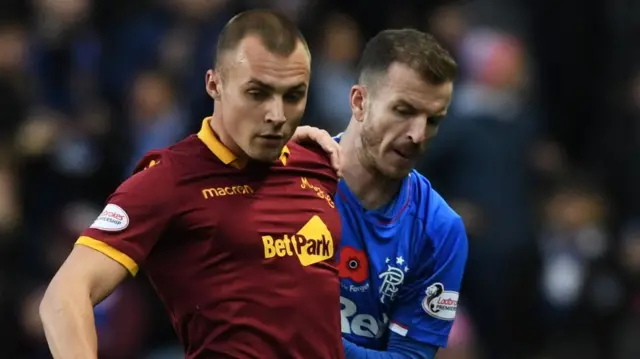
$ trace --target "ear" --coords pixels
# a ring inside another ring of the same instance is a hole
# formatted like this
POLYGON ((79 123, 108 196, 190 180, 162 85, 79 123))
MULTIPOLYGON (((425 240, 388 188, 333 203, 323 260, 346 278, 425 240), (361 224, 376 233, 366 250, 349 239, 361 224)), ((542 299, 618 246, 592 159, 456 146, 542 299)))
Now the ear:
POLYGON ((362 85, 356 84, 351 88, 350 95, 350 102, 352 110, 352 114, 355 120, 361 122, 364 118, 364 114, 366 103, 366 95, 367 97, 366 89, 362 85))
POLYGON ((221 89, 222 85, 219 71, 215 69, 209 69, 206 73, 205 77, 205 81, 206 91, 213 100, 219 100, 221 95, 221 89))

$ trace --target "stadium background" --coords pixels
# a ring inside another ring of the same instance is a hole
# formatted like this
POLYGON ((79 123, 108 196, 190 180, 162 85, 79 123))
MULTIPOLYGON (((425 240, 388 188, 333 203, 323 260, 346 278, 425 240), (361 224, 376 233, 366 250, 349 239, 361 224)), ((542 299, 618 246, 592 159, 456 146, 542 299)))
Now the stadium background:
MULTIPOLYGON (((437 356, 443 359, 501 358, 615 359, 640 358, 640 127, 640 3, 629 0, 480 0, 468 3, 437 3, 424 1, 318 0, 227 1, 223 0, 4 0, 0 8, 0 358, 21 359, 49 358, 36 309, 45 284, 68 252, 79 231, 96 217, 107 194, 122 181, 145 150, 170 144, 198 128, 201 118, 211 112, 211 104, 204 91, 204 73, 211 63, 216 34, 235 11, 257 6, 275 6, 297 18, 311 45, 314 70, 306 122, 338 133, 350 119, 347 93, 355 78, 354 66, 364 41, 383 28, 409 26, 432 31, 455 55, 462 69, 452 110, 421 168, 465 218, 470 238, 471 253, 464 283, 462 309, 451 337, 451 348, 437 356)), ((102 359, 180 358, 179 348, 161 307, 143 278, 129 281, 96 309, 102 359)))

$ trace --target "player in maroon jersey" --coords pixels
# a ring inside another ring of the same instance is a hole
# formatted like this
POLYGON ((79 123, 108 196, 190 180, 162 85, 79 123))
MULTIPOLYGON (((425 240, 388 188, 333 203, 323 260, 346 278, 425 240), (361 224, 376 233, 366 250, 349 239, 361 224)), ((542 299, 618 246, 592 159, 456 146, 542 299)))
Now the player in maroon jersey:
POLYGON ((123 183, 108 199, 105 209, 83 234, 47 289, 40 310, 49 346, 55 358, 98 358, 92 307, 111 293, 122 280, 143 268, 163 302, 188 358, 278 358, 321 359, 344 358, 340 330, 339 283, 333 257, 340 238, 340 218, 332 200, 338 180, 329 160, 320 148, 306 148, 289 141, 305 109, 310 71, 310 55, 304 38, 289 20, 271 11, 252 11, 238 15, 228 23, 218 39, 216 68, 206 74, 206 89, 215 102, 213 116, 203 121, 201 131, 168 148, 150 152, 140 162, 134 175, 123 183))

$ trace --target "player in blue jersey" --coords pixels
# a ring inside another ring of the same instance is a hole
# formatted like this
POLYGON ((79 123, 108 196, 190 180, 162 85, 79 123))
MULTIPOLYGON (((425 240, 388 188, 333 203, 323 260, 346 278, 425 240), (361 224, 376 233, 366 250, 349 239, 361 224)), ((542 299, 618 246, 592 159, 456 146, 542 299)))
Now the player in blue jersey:
MULTIPOLYGON (((438 348, 446 346, 457 308, 460 287, 468 252, 468 243, 462 220, 431 186, 428 180, 412 168, 426 150, 429 140, 434 137, 450 103, 457 64, 431 35, 414 30, 384 30, 367 43, 359 67, 359 82, 351 88, 352 119, 344 133, 334 139, 340 143, 341 179, 335 201, 342 215, 343 239, 339 253, 339 272, 341 279, 341 311, 343 340, 347 359, 434 358, 438 348)), ((318 142, 330 150, 327 133, 319 129, 304 127, 295 134, 298 141, 308 139, 318 142)))

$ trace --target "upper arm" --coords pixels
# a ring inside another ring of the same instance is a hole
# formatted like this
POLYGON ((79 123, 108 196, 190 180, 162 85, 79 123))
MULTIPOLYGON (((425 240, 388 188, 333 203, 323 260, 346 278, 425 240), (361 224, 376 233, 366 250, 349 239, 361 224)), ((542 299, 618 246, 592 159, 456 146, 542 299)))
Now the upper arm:
POLYGON ((84 246, 74 246, 74 248, 52 280, 51 286, 64 291, 69 289, 69 285, 80 286, 82 290, 86 290, 90 297, 92 305, 95 305, 108 296, 128 275, 127 269, 118 262, 100 252, 84 246))
POLYGON ((175 206, 174 198, 176 198, 174 185, 168 162, 163 160, 136 174, 124 182, 108 199, 105 208, 91 226, 83 232, 76 243, 76 247, 89 247, 94 252, 98 252, 117 263, 132 275, 136 274, 139 268, 144 262, 169 223, 175 206))
POLYGON ((430 260, 421 268, 417 268, 416 275, 411 283, 405 283, 406 291, 396 302, 391 318, 391 330, 400 335, 404 335, 417 341, 445 348, 457 309, 460 288, 468 253, 468 244, 465 230, 461 218, 456 215, 439 228, 432 235, 437 236, 436 245, 430 260))

